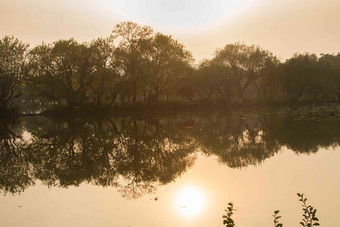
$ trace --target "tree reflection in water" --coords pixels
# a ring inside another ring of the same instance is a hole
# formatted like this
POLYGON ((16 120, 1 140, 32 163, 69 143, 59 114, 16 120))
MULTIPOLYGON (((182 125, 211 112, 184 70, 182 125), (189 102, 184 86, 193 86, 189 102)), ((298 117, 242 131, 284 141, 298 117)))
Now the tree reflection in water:
POLYGON ((9 192, 14 194, 15 193, 19 193, 23 191, 30 186, 34 184, 34 180, 32 174, 29 161, 27 159, 25 150, 26 144, 20 135, 22 134, 23 128, 18 121, 13 119, 5 120, 2 119, 0 122, 0 188, 5 194, 9 192), (22 127, 18 127, 19 124, 22 127))
POLYGON ((18 120, 1 120, 0 144, 1 148, 0 159, 0 188, 3 193, 20 193, 39 180, 48 186, 66 187, 71 186, 78 186, 84 182, 105 187, 109 186, 117 188, 125 198, 136 198, 153 191, 160 185, 167 184, 173 181, 186 171, 194 162, 198 150, 209 156, 217 156, 220 162, 232 168, 241 168, 251 165, 255 166, 278 153, 282 146, 286 146, 295 152, 308 154, 317 151, 321 147, 338 146, 340 141, 339 120, 325 120, 321 122, 314 120, 305 120, 297 121, 289 117, 277 114, 261 114, 217 113, 201 114, 184 113, 179 115, 143 117, 122 116, 109 119, 101 118, 80 119, 60 118, 56 119, 39 117, 25 118, 18 120), (23 139, 22 135, 25 130, 29 132, 32 138, 28 141, 23 139))

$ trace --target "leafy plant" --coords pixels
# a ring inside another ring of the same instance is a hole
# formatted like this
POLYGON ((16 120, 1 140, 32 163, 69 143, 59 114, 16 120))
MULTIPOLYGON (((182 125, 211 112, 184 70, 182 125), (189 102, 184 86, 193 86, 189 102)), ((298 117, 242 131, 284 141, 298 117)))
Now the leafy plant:
POLYGON ((281 227, 284 225, 280 223, 279 223, 278 219, 279 219, 282 217, 278 215, 280 211, 279 210, 275 210, 274 213, 273 218, 274 216, 274 227, 281 227))
POLYGON ((308 227, 317 226, 321 225, 317 222, 320 220, 316 217, 316 214, 317 210, 311 206, 306 204, 307 198, 304 198, 304 194, 297 193, 297 195, 301 198, 298 200, 302 202, 303 217, 302 221, 299 223, 304 227, 308 227))
MULTIPOLYGON (((319 220, 316 216, 316 214, 317 210, 313 207, 309 205, 307 205, 306 200, 307 202, 307 198, 304 197, 304 194, 297 193, 300 199, 298 200, 302 202, 303 217, 301 223, 300 221, 300 225, 304 227, 308 227, 319 226, 319 220)), ((226 215, 223 215, 223 225, 225 225, 225 227, 235 227, 235 223, 232 217, 234 210, 233 203, 229 201, 228 206, 226 210, 225 209, 226 215)), ((283 224, 278 221, 281 217, 279 214, 280 210, 275 210, 273 215, 274 219, 274 227, 283 227, 283 224)))
POLYGON ((235 225, 234 220, 232 218, 233 213, 234 209, 233 207, 233 203, 229 202, 228 205, 227 209, 225 210, 226 214, 227 215, 223 215, 223 224, 227 226, 225 227, 234 227, 235 225))

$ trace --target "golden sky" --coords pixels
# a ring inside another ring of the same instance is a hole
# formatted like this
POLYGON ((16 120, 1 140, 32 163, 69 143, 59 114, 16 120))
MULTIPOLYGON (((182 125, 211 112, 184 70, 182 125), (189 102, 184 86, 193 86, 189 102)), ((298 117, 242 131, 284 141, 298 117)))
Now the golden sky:
POLYGON ((196 59, 210 58, 216 48, 220 48, 229 43, 243 41, 249 44, 257 44, 264 48, 269 50, 283 60, 292 56, 294 52, 334 53, 340 52, 340 0, 334 0, 96 0, 0 0, 0 36, 12 35, 34 46, 43 42, 52 42, 60 39, 73 37, 79 41, 89 41, 101 36, 105 37, 109 36, 114 26, 119 22, 129 20, 145 25, 150 25, 157 31, 172 35, 187 47, 193 54, 196 59))

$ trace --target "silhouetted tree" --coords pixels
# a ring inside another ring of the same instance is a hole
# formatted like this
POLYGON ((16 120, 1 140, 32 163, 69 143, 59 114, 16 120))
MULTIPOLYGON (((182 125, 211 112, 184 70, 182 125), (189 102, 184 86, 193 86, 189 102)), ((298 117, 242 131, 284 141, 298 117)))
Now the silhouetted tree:
POLYGON ((141 26, 135 23, 131 22, 123 22, 115 26, 114 30, 112 31, 111 38, 118 42, 118 45, 115 51, 116 66, 118 70, 123 76, 128 78, 131 82, 132 99, 135 102, 137 98, 139 86, 139 82, 143 79, 141 78, 142 72, 142 53, 145 47, 145 41, 151 39, 153 31, 150 27, 146 26, 141 26))
POLYGON ((18 98, 21 94, 21 90, 20 89, 22 85, 23 79, 25 59, 25 54, 29 45, 23 43, 17 39, 9 36, 4 36, 0 41, 0 111, 13 110, 14 106, 14 100, 18 98))
POLYGON ((317 70, 316 66, 317 62, 317 56, 314 54, 296 54, 291 58, 287 60, 284 66, 285 73, 284 83, 284 87, 289 97, 293 98, 296 97, 301 99, 303 95, 307 94, 308 90, 312 90, 312 84, 315 84, 318 79, 317 74, 317 70))
POLYGON ((320 66, 319 71, 320 76, 322 76, 321 80, 323 80, 322 86, 323 90, 318 92, 322 94, 323 94, 330 99, 334 98, 339 99, 340 95, 340 53, 336 54, 338 55, 324 54, 318 59, 318 61, 320 66))
POLYGON ((218 64, 214 61, 205 60, 201 62, 197 71, 196 76, 194 83, 196 93, 200 100, 206 101, 227 100, 236 94, 235 84, 232 78, 232 73, 230 67, 218 64))
POLYGON ((85 104, 88 99, 88 91, 92 80, 91 76, 94 68, 90 49, 84 44, 78 44, 73 38, 68 40, 60 40, 51 45, 43 44, 34 48, 30 52, 29 73, 28 82, 37 97, 42 97, 46 99, 50 102, 65 103, 70 107, 80 106, 85 104))
POLYGON ((114 45, 114 40, 110 38, 103 39, 102 37, 91 42, 90 46, 92 53, 92 57, 94 65, 94 70, 92 75, 91 90, 93 94, 93 99, 94 104, 98 107, 110 107, 114 104, 119 93, 124 87, 130 83, 132 79, 124 74, 124 70, 122 70, 120 60, 117 60, 117 55, 116 48, 114 45))
POLYGON ((147 86, 149 87, 156 100, 158 100, 159 95, 167 94, 175 89, 175 86, 179 84, 181 80, 189 70, 192 59, 191 53, 185 50, 183 45, 179 43, 170 36, 167 36, 160 33, 157 33, 150 41, 148 48, 146 50, 146 55, 145 57, 148 70, 147 86))
POLYGON ((217 63, 231 68, 232 74, 232 78, 236 84, 237 94, 241 101, 247 88, 251 85, 253 85, 258 89, 257 81, 261 76, 260 71, 265 67, 267 63, 273 56, 269 51, 264 50, 257 46, 253 45, 249 46, 243 43, 237 43, 233 44, 227 44, 224 48, 217 50, 214 59, 217 63))

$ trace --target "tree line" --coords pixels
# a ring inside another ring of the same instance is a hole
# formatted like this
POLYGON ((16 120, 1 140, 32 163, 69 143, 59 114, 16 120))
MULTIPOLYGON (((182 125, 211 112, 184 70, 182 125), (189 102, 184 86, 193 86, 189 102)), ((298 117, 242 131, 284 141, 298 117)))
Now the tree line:
POLYGON ((56 105, 74 108, 85 106, 103 108, 109 108, 127 103, 137 103, 156 104, 161 100, 194 103, 276 103, 300 101, 338 101, 340 97, 340 54, 324 54, 319 57, 311 53, 297 54, 282 63, 270 52, 255 45, 249 45, 240 42, 227 45, 216 51, 212 59, 204 60, 197 64, 194 60, 191 53, 180 43, 171 36, 155 32, 151 27, 138 25, 132 22, 123 22, 116 25, 109 37, 96 39, 90 42, 80 43, 73 39, 59 40, 50 44, 44 43, 30 49, 29 45, 11 36, 5 36, 0 41, 0 111, 14 111, 19 103, 37 103, 41 105, 50 106, 56 105))

